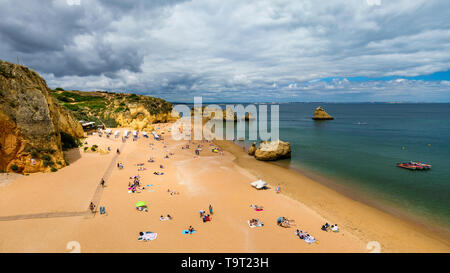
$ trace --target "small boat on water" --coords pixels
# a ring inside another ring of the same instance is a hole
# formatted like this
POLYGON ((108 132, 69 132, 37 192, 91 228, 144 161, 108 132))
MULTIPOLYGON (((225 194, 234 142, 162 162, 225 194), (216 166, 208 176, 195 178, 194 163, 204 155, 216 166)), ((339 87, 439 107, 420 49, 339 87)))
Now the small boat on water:
POLYGON ((431 169, 432 165, 423 163, 410 161, 411 162, 403 163, 397 163, 397 167, 403 168, 411 170, 427 170, 431 169))

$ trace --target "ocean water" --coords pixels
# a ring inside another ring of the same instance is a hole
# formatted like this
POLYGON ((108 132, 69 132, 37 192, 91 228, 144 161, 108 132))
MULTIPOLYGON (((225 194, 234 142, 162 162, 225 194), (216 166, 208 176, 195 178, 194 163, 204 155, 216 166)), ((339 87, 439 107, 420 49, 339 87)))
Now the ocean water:
MULTIPOLYGON (((280 139, 291 143, 292 159, 279 161, 278 164, 299 170, 305 170, 330 180, 342 187, 367 196, 373 200, 410 216, 436 223, 447 229, 450 225, 450 104, 376 104, 372 103, 346 104, 306 103, 280 104, 280 139), (396 163, 410 160, 432 164, 432 169, 428 171, 412 171, 396 167, 396 163), (331 121, 315 121, 311 119, 314 109, 320 105, 336 119, 331 121)), ((251 141, 237 141, 237 143, 248 147, 251 141)))

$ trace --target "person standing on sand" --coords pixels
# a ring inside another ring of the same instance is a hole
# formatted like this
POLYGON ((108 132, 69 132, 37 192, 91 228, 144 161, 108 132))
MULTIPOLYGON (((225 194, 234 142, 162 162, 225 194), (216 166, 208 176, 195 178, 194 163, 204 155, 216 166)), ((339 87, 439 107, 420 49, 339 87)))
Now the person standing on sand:
POLYGON ((102 179, 100 184, 103 188, 105 186, 105 182, 103 178, 102 179))
POLYGON ((278 185, 276 189, 276 193, 280 193, 281 189, 282 188, 278 185))
POLYGON ((209 206, 209 210, 210 214, 213 214, 213 208, 211 204, 209 206))
POLYGON ((95 204, 94 206, 93 202, 91 202, 89 207, 92 213, 96 212, 95 211, 95 204))

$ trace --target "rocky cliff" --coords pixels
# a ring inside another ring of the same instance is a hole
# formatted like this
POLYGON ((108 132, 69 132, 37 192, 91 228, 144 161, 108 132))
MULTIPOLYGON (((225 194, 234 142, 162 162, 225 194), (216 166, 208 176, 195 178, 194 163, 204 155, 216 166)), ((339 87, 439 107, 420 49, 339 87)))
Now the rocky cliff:
POLYGON ((121 127, 125 127, 137 130, 152 130, 152 124, 175 121, 177 117, 171 117, 172 104, 162 99, 142 95, 104 92, 88 92, 57 90, 53 90, 51 93, 60 103, 64 107, 68 109, 74 114, 77 119, 87 121, 93 121, 100 125, 104 125, 110 128, 121 127))
POLYGON ((334 118, 327 113, 327 112, 320 106, 315 109, 314 114, 312 119, 317 120, 333 120, 334 118))
MULTIPOLYGON (((218 110, 212 107, 205 106, 203 107, 193 108, 191 111, 191 116, 198 115, 203 116, 205 119, 210 120, 214 120, 233 121, 238 121, 237 113, 236 113, 229 108, 227 108, 224 110, 216 111, 218 110), (216 112, 222 112, 222 116, 220 119, 217 115, 216 117, 216 112)), ((255 120, 255 117, 250 113, 245 113, 243 117, 238 120, 243 120, 248 121, 255 120)))
POLYGON ((35 72, 24 66, 17 65, 0 60, 0 171, 11 171, 27 173, 55 170, 66 165, 63 154, 62 147, 61 135, 74 140, 83 136, 84 134, 81 126, 71 113, 59 106, 50 95, 46 82, 35 72))

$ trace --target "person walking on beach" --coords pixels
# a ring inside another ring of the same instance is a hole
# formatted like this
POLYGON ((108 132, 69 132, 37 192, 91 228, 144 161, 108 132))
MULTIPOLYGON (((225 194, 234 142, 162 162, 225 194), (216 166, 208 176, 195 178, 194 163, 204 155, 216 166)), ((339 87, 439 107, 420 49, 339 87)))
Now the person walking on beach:
POLYGON ((280 193, 281 189, 282 188, 278 185, 276 189, 276 193, 280 193))
POLYGON ((96 212, 95 211, 95 204, 94 206, 93 202, 91 202, 89 207, 92 213, 96 212))
POLYGON ((116 154, 120 154, 120 150, 118 148, 116 152, 118 153, 116 154))
POLYGON ((105 182, 103 178, 102 179, 100 184, 103 188, 105 186, 105 182))

